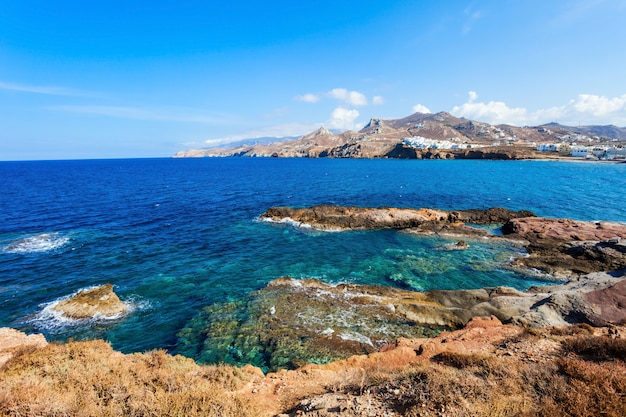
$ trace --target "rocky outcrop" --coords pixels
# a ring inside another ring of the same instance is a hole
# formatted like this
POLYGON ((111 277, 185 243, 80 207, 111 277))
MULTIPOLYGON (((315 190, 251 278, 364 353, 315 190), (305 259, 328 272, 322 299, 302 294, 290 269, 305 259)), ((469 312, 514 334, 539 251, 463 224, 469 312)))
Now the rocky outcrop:
POLYGON ((391 228, 398 229, 415 227, 427 222, 436 222, 445 220, 449 214, 445 211, 425 209, 371 208, 348 207, 321 205, 308 208, 274 207, 269 209, 261 215, 261 219, 279 221, 290 219, 299 224, 321 229, 370 229, 391 228))
POLYGON ((403 159, 476 159, 499 160, 516 160, 539 159, 546 159, 551 155, 544 153, 540 153, 531 148, 525 147, 506 146, 465 149, 417 149, 406 145, 402 143, 398 143, 387 153, 383 156, 390 158, 403 159))
POLYGON ((75 295, 67 299, 62 300, 52 307, 53 310, 70 319, 82 319, 98 317, 110 318, 119 316, 127 312, 128 306, 120 300, 114 292, 111 283, 94 288, 80 291, 75 295))
POLYGON ((493 316, 502 322, 537 328, 583 323, 606 327, 608 323, 625 324, 626 280, 618 279, 604 273, 596 273, 558 285, 534 287, 527 291, 504 287, 463 290, 417 292, 388 287, 349 284, 331 285, 313 279, 301 280, 281 277, 243 300, 209 306, 179 333, 179 352, 208 363, 223 362, 235 364, 251 363, 267 371, 285 368, 296 368, 308 363, 324 363, 387 349, 401 338, 410 339, 432 337, 443 331, 460 329, 477 317, 493 316))
POLYGON ((567 219, 531 218, 518 218, 512 219, 505 224, 502 229, 503 233, 510 235, 515 235, 523 239, 531 241, 546 240, 569 241, 599 241, 626 236, 626 225, 607 222, 586 222, 567 219))
POLYGON ((530 255, 515 261, 516 265, 539 269, 551 274, 582 274, 598 271, 612 271, 626 269, 626 225, 606 222, 584 222, 565 219, 525 218, 509 220, 502 228, 503 233, 508 237, 528 241, 526 248, 530 255))
POLYGON ((47 342, 44 336, 40 334, 32 334, 28 335, 15 329, 7 328, 0 328, 0 368, 14 356, 18 352, 25 349, 35 349, 43 347, 47 345, 47 342))
POLYGON ((621 307, 626 301, 626 280, 617 278, 605 273, 593 273, 559 285, 534 287, 524 292, 505 287, 487 288, 475 290, 433 291, 427 293, 430 299, 457 312, 456 314, 467 322, 473 317, 492 315, 504 322, 518 324, 528 327, 545 327, 581 323, 604 326, 610 323, 626 323, 626 313, 621 313, 621 307))
MULTIPOLYGON (((520 217, 533 216, 532 212, 526 211, 516 212, 501 208, 493 208, 486 210, 476 210, 448 211, 424 208, 417 209, 401 208, 369 208, 320 205, 307 208, 274 207, 267 210, 260 218, 278 222, 290 219, 297 224, 320 229, 363 230, 388 228, 393 229, 423 228, 423 231, 439 231, 447 227, 457 228, 464 225, 460 223, 487 224, 504 223, 510 219, 520 217)), ((472 234, 469 230, 465 233, 472 234)))
POLYGON ((512 211, 504 208, 476 209, 451 211, 423 208, 418 209, 402 208, 364 208, 321 205, 308 208, 272 207, 259 217, 267 221, 282 222, 288 220, 301 227, 311 227, 323 230, 401 229, 411 233, 424 234, 437 234, 464 238, 481 237, 496 239, 505 238, 523 242, 530 256, 517 258, 511 265, 520 267, 537 269, 547 273, 562 276, 580 275, 593 272, 622 270, 626 268, 626 225, 607 222, 586 222, 563 219, 537 218, 531 211, 512 211), (496 236, 485 230, 471 225, 495 225, 502 224, 501 230, 504 236, 496 236))

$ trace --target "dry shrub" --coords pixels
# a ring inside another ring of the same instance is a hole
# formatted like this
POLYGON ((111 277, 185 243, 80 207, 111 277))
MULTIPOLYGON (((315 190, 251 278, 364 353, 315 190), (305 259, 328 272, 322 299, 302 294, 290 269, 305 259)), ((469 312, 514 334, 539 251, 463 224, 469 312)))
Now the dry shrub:
POLYGON ((432 357, 433 361, 460 369, 468 367, 488 367, 496 361, 492 356, 477 354, 469 354, 456 352, 444 351, 432 357))
POLYGON ((586 323, 579 323, 581 324, 570 325, 550 328, 549 331, 550 335, 557 336, 570 336, 579 335, 586 336, 594 334, 594 328, 590 325, 586 323))
POLYGON ((577 417, 594 416, 599 415, 613 417, 624 416, 626 405, 626 369, 622 366, 616 366, 610 363, 603 364, 574 359, 561 358, 557 362, 559 379, 554 384, 549 399, 555 409, 558 408, 566 411, 568 416, 577 417))
POLYGON ((578 354, 588 356, 596 360, 604 360, 617 359, 626 360, 626 339, 615 339, 604 336, 590 336, 586 337, 577 337, 564 340, 562 343, 564 350, 578 354))
POLYGON ((412 416, 437 416, 443 414, 453 416, 514 416, 529 408, 528 402, 518 393, 519 389, 512 385, 507 383, 505 388, 498 387, 497 382, 500 378, 485 378, 467 370, 432 363, 417 366, 405 373, 397 376, 382 388, 383 392, 388 393, 386 400, 395 410, 403 415, 412 416), (501 394, 505 390, 509 393, 506 397, 501 394), (517 414, 511 413, 515 409, 517 414))
POLYGON ((15 357, 0 370, 0 416, 233 416, 259 416, 254 406, 245 399, 233 394, 232 390, 242 384, 246 375, 236 368, 223 366, 200 367, 191 360, 180 356, 171 356, 162 351, 156 351, 145 354, 124 355, 111 349, 109 345, 102 341, 70 342, 66 344, 51 344, 44 348, 30 352, 26 351, 15 357))
POLYGON ((385 401, 398 412, 408 416, 498 416, 502 417, 559 416, 584 417, 603 415, 612 417, 623 416, 626 408, 626 368, 623 362, 589 362, 578 359, 558 358, 548 362, 538 363, 520 360, 514 357, 498 358, 494 356, 445 352, 433 357, 433 362, 415 365, 407 371, 390 376, 378 389, 385 401))

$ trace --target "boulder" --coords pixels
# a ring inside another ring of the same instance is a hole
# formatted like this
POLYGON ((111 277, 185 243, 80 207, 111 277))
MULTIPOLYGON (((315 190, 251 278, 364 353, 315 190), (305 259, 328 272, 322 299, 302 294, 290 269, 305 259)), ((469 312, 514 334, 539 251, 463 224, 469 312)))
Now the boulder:
POLYGON ((67 299, 60 301, 51 309, 60 313, 64 316, 71 319, 82 319, 98 317, 110 318, 119 316, 128 310, 128 306, 120 300, 114 292, 111 284, 107 284, 102 286, 80 291, 75 295, 67 299))

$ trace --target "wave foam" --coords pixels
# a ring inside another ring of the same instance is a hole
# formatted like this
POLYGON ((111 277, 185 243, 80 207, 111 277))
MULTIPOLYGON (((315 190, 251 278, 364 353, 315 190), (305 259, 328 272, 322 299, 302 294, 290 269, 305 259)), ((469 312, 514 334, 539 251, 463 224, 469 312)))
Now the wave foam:
POLYGON ((60 312, 53 308, 61 302, 70 298, 82 291, 87 291, 96 287, 95 286, 83 288, 72 294, 58 298, 52 302, 41 304, 42 309, 37 313, 25 321, 38 328, 53 333, 61 332, 69 328, 88 326, 94 324, 113 323, 131 314, 136 311, 149 309, 151 307, 150 302, 137 296, 132 296, 127 300, 123 302, 127 307, 126 311, 122 313, 111 315, 104 315, 96 314, 93 318, 79 319, 74 319, 66 317, 60 312))
POLYGON ((68 243, 71 239, 69 237, 63 236, 56 232, 54 233, 44 233, 20 238, 10 243, 2 248, 2 251, 9 253, 36 253, 52 251, 61 247, 68 243))
POLYGON ((278 224, 284 224, 298 229, 311 230, 322 232, 329 232, 331 233, 342 232, 346 230, 338 227, 315 227, 308 223, 300 222, 288 217, 286 217, 281 219, 277 220, 269 218, 260 218, 259 220, 263 222, 278 224))

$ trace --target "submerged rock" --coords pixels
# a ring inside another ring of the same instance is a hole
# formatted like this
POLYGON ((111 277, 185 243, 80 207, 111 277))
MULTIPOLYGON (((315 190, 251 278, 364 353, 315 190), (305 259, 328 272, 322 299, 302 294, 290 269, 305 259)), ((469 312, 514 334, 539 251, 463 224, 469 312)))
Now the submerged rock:
POLYGON ((464 250, 469 249, 470 246, 466 241, 462 240, 455 243, 451 243, 444 246, 445 251, 446 250, 464 250))
POLYGON ((101 286, 86 290, 82 290, 72 297, 60 301, 51 309, 60 313, 67 318, 76 319, 81 319, 92 318, 97 316, 104 317, 115 317, 124 313, 128 310, 128 306, 120 300, 114 292, 111 283, 101 286))
POLYGON ((623 306, 626 302, 626 280, 621 280, 604 273, 596 273, 558 285, 534 287, 527 291, 504 287, 487 288, 471 290, 440 290, 425 292, 415 292, 389 287, 350 284, 330 285, 313 279, 301 280, 281 278, 271 282, 264 288, 239 301, 208 306, 179 333, 178 352, 205 363, 253 364, 268 372, 283 368, 296 368, 308 363, 326 363, 356 355, 376 352, 396 343, 397 339, 431 337, 441 332, 461 328, 476 317, 493 316, 505 323, 514 323, 529 327, 543 327, 582 323, 597 325, 626 322, 623 306))
POLYGON ((179 352, 205 363, 224 362, 238 364, 250 363, 265 370, 274 370, 282 368, 296 368, 307 363, 326 363, 358 354, 372 353, 395 341, 397 337, 431 337, 442 331, 458 328, 464 324, 454 313, 428 298, 425 294, 386 287, 364 286, 349 284, 331 285, 315 280, 297 280, 289 278, 282 278, 271 282, 264 288, 251 294, 248 298, 231 303, 219 304, 207 307, 179 333, 179 352))

